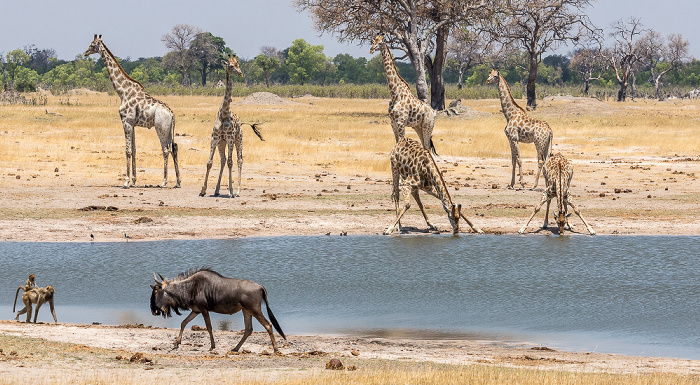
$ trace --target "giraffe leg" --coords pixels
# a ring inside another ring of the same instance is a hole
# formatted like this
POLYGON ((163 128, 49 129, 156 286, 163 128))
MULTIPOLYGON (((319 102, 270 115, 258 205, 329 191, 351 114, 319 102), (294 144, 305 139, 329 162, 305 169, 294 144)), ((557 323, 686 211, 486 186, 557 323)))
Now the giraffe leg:
POLYGON ((543 194, 541 199, 537 206, 535 207, 534 211, 527 221, 521 228, 518 232, 519 234, 523 234, 531 221, 541 208, 544 203, 547 202, 549 207, 549 203, 551 199, 545 191, 543 194))
POLYGON ((542 228, 542 229, 546 229, 548 226, 548 218, 549 210, 551 202, 551 197, 548 201, 547 199, 547 206, 546 206, 544 222, 542 228))
POLYGON ((126 179, 123 187, 128 188, 131 186, 135 185, 136 180, 135 157, 135 145, 134 130, 133 126, 124 120, 123 121, 123 126, 125 137, 126 170, 126 179), (133 171, 133 183, 131 183, 132 175, 132 169, 133 171))
POLYGON ((404 201, 404 207, 401 212, 397 212, 397 217, 391 226, 390 225, 384 233, 386 235, 392 234, 391 233, 399 224, 398 230, 401 231, 400 222, 402 217, 410 207, 410 203, 411 189, 406 183, 402 183, 401 188, 402 194, 404 201))
POLYGON ((567 197, 566 202, 571 206, 574 211, 579 217, 583 222, 587 229, 591 235, 595 235, 596 233, 593 229, 582 216, 580 212, 570 199, 570 197, 567 197))
POLYGON ((239 197, 241 189, 242 167, 243 163, 242 146, 242 131, 238 125, 238 132, 235 136, 235 140, 237 156, 238 181, 237 192, 235 197, 239 197))
POLYGON ((220 140, 218 146, 219 153, 220 157, 220 166, 219 175, 216 186, 214 195, 219 197, 220 193, 220 189, 221 181, 224 170, 226 166, 226 151, 227 141, 220 140))
POLYGON ((510 184, 508 188, 514 188, 515 180, 515 174, 516 166, 518 166, 520 170, 520 182, 522 188, 522 171, 520 157, 519 148, 517 140, 510 140, 511 153, 512 157, 512 175, 510 184))
POLYGON ((411 194, 416 202, 429 228, 429 230, 438 231, 437 227, 432 224, 429 220, 428 216, 420 199, 419 194, 419 189, 415 189, 411 191, 411 194))
POLYGON ((233 191, 232 170, 233 164, 233 150, 235 145, 235 141, 232 139, 230 140, 229 141, 227 155, 227 162, 229 181, 228 179, 229 197, 232 197, 231 198, 235 197, 235 195, 233 191))
POLYGON ((214 136, 211 141, 210 154, 206 166, 206 172, 203 185, 201 191, 199 195, 201 196, 205 196, 207 187, 208 178, 211 168, 213 164, 213 158, 217 147, 218 141, 214 136))

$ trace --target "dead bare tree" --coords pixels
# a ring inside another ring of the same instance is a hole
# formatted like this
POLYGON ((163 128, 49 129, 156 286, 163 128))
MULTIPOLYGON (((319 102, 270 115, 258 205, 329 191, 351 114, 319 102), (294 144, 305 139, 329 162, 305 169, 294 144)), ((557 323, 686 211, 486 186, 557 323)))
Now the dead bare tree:
POLYGON ((493 47, 490 41, 487 41, 485 35, 475 30, 467 28, 455 28, 448 43, 448 65, 456 70, 458 74, 458 88, 462 90, 464 74, 472 68, 489 61, 493 52, 493 47))
POLYGON ((633 72, 641 60, 639 40, 641 35, 646 32, 639 18, 631 17, 625 21, 621 19, 611 25, 612 29, 610 35, 614 40, 613 48, 605 49, 604 54, 614 69, 619 86, 617 101, 624 102, 627 97, 627 89, 630 84, 630 78, 633 78, 633 72))
POLYGON ((688 59, 688 48, 689 42, 683 39, 682 35, 678 34, 672 34, 665 38, 659 33, 653 30, 647 32, 639 41, 640 59, 644 67, 649 68, 651 76, 649 80, 654 86, 656 99, 661 99, 660 92, 661 78, 669 72, 681 66, 684 61, 688 59))
POLYGON ((191 84, 190 77, 190 73, 196 63, 189 49, 196 36, 202 32, 198 27, 186 24, 179 24, 174 26, 169 34, 163 35, 161 39, 170 52, 164 56, 163 61, 164 66, 173 68, 180 72, 182 77, 182 84, 187 85, 191 84))
POLYGON ((590 21, 589 17, 584 13, 584 9, 591 4, 592 0, 505 0, 503 7, 493 21, 482 25, 482 29, 490 34, 494 38, 505 44, 517 44, 529 54, 529 70, 527 86, 527 107, 531 109, 536 108, 536 83, 538 67, 544 53, 557 48, 562 45, 576 42, 595 28, 590 21))
POLYGON ((454 25, 461 23, 473 24, 478 20, 487 18, 495 2, 482 0, 387 0, 383 1, 367 0, 294 0, 297 9, 310 11, 316 28, 322 32, 334 33, 341 41, 371 42, 378 33, 384 34, 386 42, 390 48, 403 51, 405 55, 396 58, 400 60, 406 58, 411 61, 416 73, 416 86, 418 98, 431 104, 434 109, 444 109, 444 85, 443 74, 446 62, 448 37, 454 25), (429 92, 426 74, 430 77, 431 84, 429 92))

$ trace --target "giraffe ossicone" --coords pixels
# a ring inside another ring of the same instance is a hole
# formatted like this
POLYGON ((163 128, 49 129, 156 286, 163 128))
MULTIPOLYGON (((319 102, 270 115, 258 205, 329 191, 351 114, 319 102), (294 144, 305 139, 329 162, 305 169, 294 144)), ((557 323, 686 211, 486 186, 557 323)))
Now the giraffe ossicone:
POLYGON ((390 155, 393 183, 392 199, 396 209, 396 220, 385 230, 384 235, 389 235, 397 228, 401 231, 400 221, 402 217, 410 207, 410 198, 413 197, 422 213, 425 220, 430 230, 438 229, 430 222, 419 196, 419 189, 439 199, 442 203, 443 208, 447 214, 451 225, 453 234, 459 233, 459 219, 463 218, 475 233, 484 233, 481 229, 474 226, 471 221, 461 213, 461 205, 455 205, 452 201, 445 182, 429 150, 424 148, 420 143, 409 138, 403 138, 393 148, 390 155), (399 207, 400 194, 404 201, 403 209, 399 207))
POLYGON ((527 221, 518 232, 520 234, 524 233, 529 223, 537 213, 546 201, 545 217, 542 229, 547 228, 550 203, 553 198, 557 197, 557 211, 555 214, 556 220, 559 230, 559 236, 563 235, 564 227, 566 224, 571 229, 568 220, 567 209, 569 205, 583 222, 590 234, 595 235, 595 231, 582 216, 580 212, 573 202, 569 190, 570 185, 573 175, 573 164, 560 153, 551 156, 545 161, 543 174, 546 186, 540 201, 527 221))
POLYGON ((547 122, 537 119, 528 116, 524 109, 515 102, 505 79, 496 68, 492 70, 485 84, 489 84, 495 81, 497 82, 502 109, 502 111, 507 121, 505 129, 505 134, 508 138, 511 149, 512 165, 512 177, 509 187, 513 189, 515 182, 515 167, 518 166, 519 174, 519 182, 522 188, 524 187, 522 165, 518 143, 534 143, 536 148, 538 160, 538 171, 533 189, 536 188, 539 182, 539 177, 544 163, 551 152, 552 144, 552 131, 547 122))
POLYGON ((130 77, 122 68, 115 57, 101 39, 102 35, 95 34, 94 39, 84 54, 85 58, 96 53, 100 55, 108 72, 112 84, 121 101, 119 112, 125 134, 126 150, 126 178, 124 188, 133 187, 136 183, 136 155, 134 126, 150 128, 154 127, 160 142, 164 160, 163 182, 161 187, 166 187, 168 182, 168 162, 169 156, 172 152, 173 161, 177 179, 175 187, 180 187, 181 182, 178 161, 178 147, 174 141, 175 117, 171 109, 164 103, 150 96, 145 90, 142 84, 130 77))
POLYGON ((370 55, 380 49, 383 58, 383 62, 386 74, 387 82, 391 97, 388 112, 397 144, 404 137, 406 125, 414 128, 423 146, 437 155, 432 139, 432 135, 436 113, 433 108, 413 95, 408 84, 400 75, 395 65, 393 57, 383 35, 376 36, 370 49, 370 55))
POLYGON ((206 193, 208 177, 213 163, 213 158, 217 148, 219 149, 221 164, 220 171, 214 195, 219 197, 220 186, 225 164, 228 166, 229 186, 229 196, 233 198, 240 195, 243 158, 242 153, 242 133, 241 126, 244 124, 250 125, 256 135, 262 140, 264 140, 258 128, 258 124, 242 123, 237 115, 231 112, 230 107, 232 99, 231 95, 233 82, 232 75, 243 76, 235 55, 231 55, 226 59, 221 62, 226 70, 226 81, 224 97, 216 118, 212 132, 210 154, 208 159, 204 182, 201 191, 199 195, 203 197, 206 193), (235 146, 237 154, 238 180, 238 188, 236 193, 233 192, 232 179, 232 168, 233 164, 232 153, 235 146))

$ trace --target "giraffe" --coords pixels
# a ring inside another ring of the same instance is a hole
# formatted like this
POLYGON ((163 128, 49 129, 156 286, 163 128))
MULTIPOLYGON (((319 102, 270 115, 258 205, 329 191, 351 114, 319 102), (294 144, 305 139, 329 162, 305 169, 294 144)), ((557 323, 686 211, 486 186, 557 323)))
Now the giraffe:
POLYGON ((229 179, 229 191, 230 197, 240 196, 241 186, 242 165, 243 161, 242 154, 242 138, 241 125, 246 124, 251 126, 255 134, 262 140, 264 140, 256 124, 242 123, 237 115, 230 111, 232 85, 233 83, 231 76, 235 74, 242 78, 243 74, 235 56, 229 56, 227 60, 222 61, 223 65, 226 70, 226 86, 223 101, 216 118, 212 133, 210 154, 208 162, 203 186, 199 195, 204 196, 206 192, 209 173, 211 169, 215 152, 218 146, 220 156, 221 164, 219 176, 214 195, 218 197, 225 163, 227 162, 229 179), (238 179, 238 189, 235 195, 233 194, 232 179, 232 168, 233 164, 232 153, 235 145, 237 153, 238 179), (228 145, 228 158, 226 155, 226 149, 228 145))
POLYGON ((134 126, 150 128, 154 127, 160 141, 164 160, 164 174, 162 187, 167 187, 168 171, 168 159, 171 152, 177 179, 175 187, 179 188, 181 183, 178 162, 178 148, 174 140, 175 117, 171 109, 164 103, 151 97, 145 90, 142 84, 130 77, 123 69, 114 56, 101 39, 101 35, 95 35, 91 44, 84 54, 85 57, 95 53, 99 53, 109 74, 110 80, 121 100, 121 105, 119 109, 119 113, 123 126, 126 144, 126 163, 127 167, 125 188, 132 187, 136 184, 136 155, 134 126))
POLYGON ((536 148, 538 160, 538 168, 536 180, 533 189, 537 187, 541 171, 544 163, 551 152, 552 142, 552 131, 547 122, 529 117, 523 108, 516 103, 511 94, 506 81, 497 68, 492 70, 486 83, 497 81, 502 110, 507 122, 505 129, 505 134, 510 142, 512 161, 512 176, 509 188, 513 188, 515 181, 515 168, 517 163, 518 168, 521 188, 524 187, 522 169, 522 165, 518 143, 534 143, 536 148))
POLYGON ((384 36, 380 34, 375 37, 369 54, 372 54, 378 50, 381 50, 389 91, 390 91, 391 99, 388 111, 397 144, 405 136, 405 126, 411 126, 415 130, 423 146, 429 149, 437 155, 432 139, 432 134, 436 113, 434 109, 428 104, 422 101, 413 95, 408 84, 399 74, 388 46, 385 41, 384 36))
POLYGON ((573 174, 573 166, 571 162, 564 157, 560 152, 554 155, 550 155, 544 165, 544 177, 546 186, 541 199, 537 206, 525 225, 519 231, 520 235, 524 232, 530 222, 540 209, 542 205, 546 202, 547 204, 543 229, 548 226, 548 215, 551 198, 557 197, 557 212, 554 213, 559 230, 559 235, 563 235, 564 225, 567 224, 571 230, 571 226, 568 224, 567 205, 571 206, 574 211, 583 222, 591 235, 596 234, 592 227, 585 220, 578 209, 573 203, 569 191, 570 184, 573 174))
POLYGON ((452 201, 445 182, 429 150, 422 147, 420 143, 409 138, 403 138, 393 148, 390 155, 392 169, 393 185, 392 199, 395 204, 397 219, 385 230, 384 235, 390 235, 396 227, 401 232, 400 219, 410 207, 410 198, 412 194, 421 211, 430 230, 438 230, 430 221, 419 197, 419 189, 441 200, 444 209, 447 213, 454 234, 459 233, 459 220, 461 216, 475 233, 484 233, 481 229, 474 226, 461 212, 461 204, 455 205, 452 201), (399 189, 404 201, 404 207, 400 211, 399 204, 399 189))

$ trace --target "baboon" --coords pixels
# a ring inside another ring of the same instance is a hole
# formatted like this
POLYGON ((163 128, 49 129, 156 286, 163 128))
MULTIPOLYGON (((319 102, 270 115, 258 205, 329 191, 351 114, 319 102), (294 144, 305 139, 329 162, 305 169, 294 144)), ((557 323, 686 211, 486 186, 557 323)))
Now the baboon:
POLYGON ((55 323, 57 323, 57 319, 54 306, 54 295, 55 291, 53 287, 49 285, 50 286, 30 290, 23 293, 22 300, 26 306, 17 313, 15 320, 19 320, 19 316, 26 313, 27 317, 26 323, 30 323, 32 312, 32 304, 36 304, 36 308, 34 314, 34 318, 33 322, 36 323, 37 316, 40 308, 44 303, 48 302, 50 306, 51 312, 55 323))
POLYGON ((33 289, 37 289, 38 287, 35 282, 35 275, 33 274, 29 274, 28 278, 24 286, 19 286, 16 292, 16 293, 13 306, 13 312, 15 312, 16 304, 17 299, 19 291, 22 290, 26 292, 33 289))

